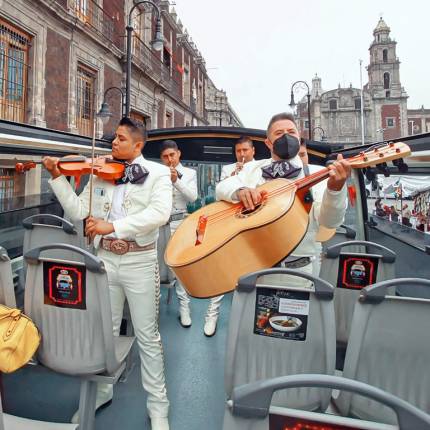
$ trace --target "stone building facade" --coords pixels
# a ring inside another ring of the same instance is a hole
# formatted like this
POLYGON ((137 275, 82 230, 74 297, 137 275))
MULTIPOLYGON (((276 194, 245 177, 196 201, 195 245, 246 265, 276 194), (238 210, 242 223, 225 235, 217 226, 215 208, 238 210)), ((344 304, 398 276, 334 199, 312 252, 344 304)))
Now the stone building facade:
MULTIPOLYGON (((91 135, 94 115, 100 107, 106 90, 112 86, 125 90, 125 63, 126 25, 129 13, 135 2, 130 0, 0 0, 0 118, 13 121, 85 135, 91 135)), ((164 46, 161 52, 156 52, 150 44, 155 31, 155 14, 151 6, 138 6, 133 14, 131 97, 131 116, 146 122, 148 128, 176 127, 209 124, 206 95, 209 80, 204 59, 168 1, 156 0, 162 14, 162 29, 164 37, 164 46)), ((105 96, 113 115, 108 124, 103 127, 101 121, 97 121, 97 136, 112 132, 121 115, 122 99, 120 91, 111 89, 105 96)))
POLYGON ((237 114, 229 103, 226 91, 217 89, 211 78, 207 80, 206 95, 206 108, 209 125, 218 126, 226 126, 243 127, 243 124, 237 114))
MULTIPOLYGON (((408 123, 407 94, 401 83, 400 76, 400 61, 396 54, 396 46, 397 42, 390 37, 390 29, 381 17, 373 33, 373 40, 369 48, 368 83, 363 87, 364 139, 365 143, 397 138, 408 135, 408 123)), ((321 140, 323 130, 327 141, 333 143, 340 143, 350 145, 361 145, 361 92, 359 88, 347 87, 324 91, 320 77, 315 76, 312 82, 311 107, 311 125, 315 139, 321 140)), ((297 116, 304 136, 309 137, 309 130, 307 118, 307 99, 303 98, 298 105, 297 116)))

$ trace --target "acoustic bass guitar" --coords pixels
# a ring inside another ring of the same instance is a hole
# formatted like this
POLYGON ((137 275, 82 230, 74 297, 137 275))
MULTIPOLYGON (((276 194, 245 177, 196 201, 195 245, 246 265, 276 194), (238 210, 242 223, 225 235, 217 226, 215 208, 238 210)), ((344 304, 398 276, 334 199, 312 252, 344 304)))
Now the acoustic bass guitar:
MULTIPOLYGON (((302 240, 307 230, 311 205, 305 199, 311 187, 329 176, 329 168, 323 168, 317 172, 298 180, 276 179, 257 187, 267 192, 263 202, 252 211, 246 210, 242 203, 216 202, 204 207, 186 217, 168 243, 165 254, 165 262, 170 266, 189 294, 197 298, 207 298, 223 294, 234 289, 239 277, 250 272, 272 267, 291 253, 302 240)), ((405 143, 397 142, 386 144, 378 144, 348 159, 353 168, 364 168, 406 157, 411 153, 410 149, 405 143)))

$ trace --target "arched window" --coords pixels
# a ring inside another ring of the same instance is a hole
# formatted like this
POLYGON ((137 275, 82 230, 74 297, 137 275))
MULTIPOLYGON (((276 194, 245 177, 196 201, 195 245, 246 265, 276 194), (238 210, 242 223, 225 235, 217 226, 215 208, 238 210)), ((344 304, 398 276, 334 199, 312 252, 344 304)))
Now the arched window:
POLYGON ((329 101, 329 109, 332 110, 337 110, 337 100, 335 99, 333 99, 329 101))
POLYGON ((385 72, 383 76, 384 84, 384 89, 389 89, 390 87, 390 74, 387 72, 385 72))
POLYGON ((383 51, 383 62, 386 63, 388 62, 388 51, 389 50, 385 49, 383 51))

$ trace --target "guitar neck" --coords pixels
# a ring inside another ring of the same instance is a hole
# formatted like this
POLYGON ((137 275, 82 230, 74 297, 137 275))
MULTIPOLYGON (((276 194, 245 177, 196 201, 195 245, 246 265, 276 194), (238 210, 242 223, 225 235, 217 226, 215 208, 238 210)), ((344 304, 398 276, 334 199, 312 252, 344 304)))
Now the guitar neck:
POLYGON ((296 183, 297 189, 309 188, 313 186, 327 178, 328 178, 329 174, 329 169, 327 168, 323 168, 317 172, 305 177, 300 179, 294 182, 296 183))
MULTIPOLYGON (((363 151, 356 155, 346 159, 350 164, 351 168, 362 168, 373 167, 377 165, 409 156, 411 152, 410 148, 405 144, 401 142, 395 142, 397 143, 381 144, 375 145, 366 151, 363 151)), ((316 184, 329 177, 329 168, 323 168, 315 173, 294 182, 298 189, 308 188, 316 184)))

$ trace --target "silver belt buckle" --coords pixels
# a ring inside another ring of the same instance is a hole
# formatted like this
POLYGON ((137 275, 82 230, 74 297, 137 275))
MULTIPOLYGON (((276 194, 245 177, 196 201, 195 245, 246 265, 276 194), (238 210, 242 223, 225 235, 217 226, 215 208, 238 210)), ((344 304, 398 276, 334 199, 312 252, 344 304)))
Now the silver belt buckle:
POLYGON ((117 255, 123 255, 129 251, 129 244, 127 241, 119 239, 113 239, 110 245, 110 251, 116 254, 117 255))

